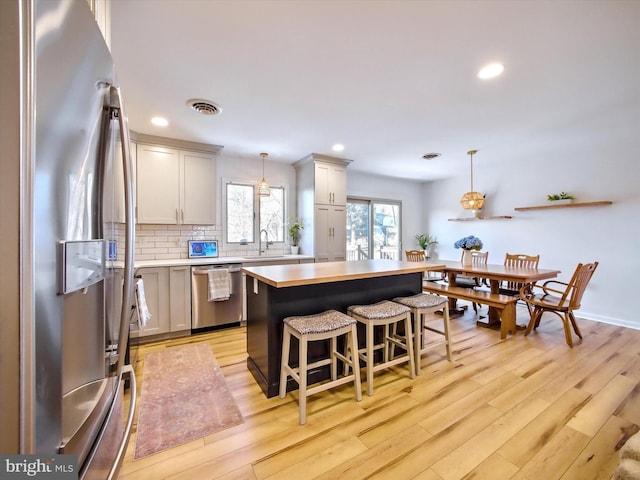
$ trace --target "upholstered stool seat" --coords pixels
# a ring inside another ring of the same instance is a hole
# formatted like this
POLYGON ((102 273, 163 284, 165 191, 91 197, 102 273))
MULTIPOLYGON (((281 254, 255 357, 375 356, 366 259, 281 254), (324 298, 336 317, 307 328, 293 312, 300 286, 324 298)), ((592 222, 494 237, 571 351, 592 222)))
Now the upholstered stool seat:
POLYGON ((392 301, 385 300, 371 305, 356 305, 348 307, 348 314, 366 326, 366 346, 358 351, 358 357, 366 362, 367 382, 367 392, 369 396, 373 395, 373 373, 385 368, 402 363, 408 362, 411 379, 415 377, 414 357, 413 353, 412 342, 405 339, 395 338, 389 335, 389 326, 404 321, 405 332, 409 332, 408 338, 411 338, 410 308, 392 301), (375 345, 374 326, 384 326, 384 333, 382 343, 375 345), (390 356, 390 348, 393 344, 405 349, 405 354, 397 357, 390 356), (374 351, 383 349, 383 358, 381 363, 375 364, 374 359, 374 351))
POLYGON ((292 316, 284 319, 283 341, 279 390, 280 399, 285 397, 288 375, 299 384, 299 421, 300 425, 306 424, 306 400, 307 396, 350 382, 354 383, 355 393, 357 402, 362 399, 359 363, 357 356, 354 364, 353 355, 344 355, 338 351, 337 338, 343 335, 347 335, 347 345, 350 352, 357 352, 357 336, 356 321, 349 316, 334 310, 329 310, 322 313, 304 316, 292 316), (308 342, 330 339, 330 351, 329 358, 319 360, 310 364, 307 363, 308 342), (311 388, 307 388, 307 373, 310 369, 331 364, 331 380, 317 385, 311 388), (289 365, 290 344, 292 336, 297 338, 299 343, 299 367, 293 367, 289 365), (345 375, 338 379, 337 372, 337 362, 339 358, 345 365, 345 375), (348 367, 351 367, 351 374, 348 374, 348 367))
MULTIPOLYGON (((407 297, 397 297, 392 300, 411 309, 413 320, 413 338, 416 374, 420 375, 421 369, 421 357, 423 353, 444 344, 446 348, 447 359, 451 362, 452 358, 449 331, 449 322, 448 299, 444 297, 427 293, 421 293, 407 297), (427 324, 426 319, 427 315, 441 309, 443 310, 443 328, 439 329, 427 324), (433 332, 444 337, 442 341, 432 343, 426 345, 424 333, 425 330, 433 332)), ((396 329, 392 328, 392 336, 397 336, 396 329)))

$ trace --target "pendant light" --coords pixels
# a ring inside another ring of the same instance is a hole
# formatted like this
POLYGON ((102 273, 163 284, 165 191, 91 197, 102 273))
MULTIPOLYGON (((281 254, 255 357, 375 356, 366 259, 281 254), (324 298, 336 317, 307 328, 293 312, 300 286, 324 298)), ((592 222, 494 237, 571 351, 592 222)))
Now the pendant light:
POLYGON ((484 195, 480 193, 473 190, 473 155, 477 153, 477 150, 471 150, 467 152, 470 156, 471 170, 471 176, 470 191, 464 194, 461 199, 460 202, 463 208, 467 210, 479 210, 483 207, 484 201, 484 195))
POLYGON ((259 182, 258 187, 258 196, 261 197, 269 197, 270 195, 270 187, 268 183, 266 182, 264 174, 264 169, 265 159, 268 155, 268 153, 259 153, 262 158, 263 173, 262 180, 259 182))

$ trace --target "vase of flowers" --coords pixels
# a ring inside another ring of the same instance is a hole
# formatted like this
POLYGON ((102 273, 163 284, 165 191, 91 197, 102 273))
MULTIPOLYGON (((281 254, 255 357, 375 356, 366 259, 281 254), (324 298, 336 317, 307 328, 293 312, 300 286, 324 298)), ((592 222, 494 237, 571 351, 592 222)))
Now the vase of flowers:
POLYGON ((454 247, 457 249, 459 248, 463 249, 462 262, 463 265, 471 265, 471 252, 474 250, 478 251, 482 249, 483 245, 482 241, 478 238, 472 235, 470 235, 461 239, 454 243, 454 247))

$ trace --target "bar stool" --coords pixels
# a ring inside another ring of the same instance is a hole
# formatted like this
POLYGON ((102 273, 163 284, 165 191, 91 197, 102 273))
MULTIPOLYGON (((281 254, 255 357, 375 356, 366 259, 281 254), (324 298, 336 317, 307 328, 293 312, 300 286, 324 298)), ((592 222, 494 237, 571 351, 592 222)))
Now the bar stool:
POLYGON ((306 422, 306 402, 307 396, 353 381, 357 402, 362 399, 359 365, 354 366, 353 355, 346 356, 339 352, 337 346, 337 338, 342 335, 346 335, 350 353, 358 350, 356 321, 349 316, 334 310, 329 310, 318 314, 288 317, 283 320, 284 324, 279 391, 280 398, 285 398, 287 379, 289 375, 299 384, 299 423, 303 426, 306 422), (308 364, 307 354, 308 342, 330 339, 330 357, 308 364), (307 373, 309 369, 331 364, 331 380, 311 388, 307 388, 307 373), (294 368, 289 365, 290 342, 292 336, 297 338, 299 342, 299 366, 294 368), (345 375, 337 379, 337 358, 345 363, 345 375), (347 374, 349 365, 352 370, 352 374, 347 374))
MULTIPOLYGON (((449 331, 449 317, 448 298, 426 293, 419 293, 415 295, 407 297, 397 297, 392 300, 410 308, 413 319, 413 332, 415 363, 416 374, 420 376, 421 370, 421 357, 423 353, 444 344, 446 348, 447 360, 452 361, 451 349, 449 331), (443 330, 439 329, 426 324, 426 315, 440 309, 441 307, 443 311, 443 330), (443 336, 444 340, 425 346, 424 344, 424 329, 443 336)), ((396 337, 396 329, 394 324, 391 336, 396 337)))
POLYGON ((405 331, 410 333, 407 338, 411 338, 410 308, 395 302, 385 300, 371 305, 355 305, 348 307, 348 314, 366 326, 366 347, 358 351, 358 357, 366 362, 367 382, 367 392, 369 396, 373 396, 373 373, 382 369, 405 362, 409 364, 410 377, 415 378, 414 356, 412 346, 412 342, 405 339, 395 338, 389 335, 389 326, 404 321, 405 331), (384 335, 382 343, 374 344, 374 326, 384 326, 384 335), (389 349, 390 345, 399 346, 405 350, 406 354, 395 358, 390 358, 389 349), (374 350, 383 349, 383 363, 374 364, 374 350))

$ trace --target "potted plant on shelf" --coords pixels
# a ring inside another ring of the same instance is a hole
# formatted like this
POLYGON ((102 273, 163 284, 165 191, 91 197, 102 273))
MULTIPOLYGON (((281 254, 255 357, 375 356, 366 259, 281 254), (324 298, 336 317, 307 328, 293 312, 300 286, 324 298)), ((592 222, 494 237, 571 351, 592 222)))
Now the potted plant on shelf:
POLYGON ((421 248, 425 253, 425 257, 428 259, 430 256, 430 246, 438 244, 434 236, 426 234, 416 234, 416 239, 418 243, 421 248))
POLYGON ((561 204, 572 203, 575 198, 574 196, 570 194, 565 192, 561 192, 560 194, 551 194, 547 195, 547 200, 556 203, 561 204))
POLYGON ((299 247, 298 243, 300 238, 300 232, 304 227, 301 221, 296 218, 291 218, 289 224, 289 234, 291 241, 291 253, 295 255, 299 253, 299 247))

